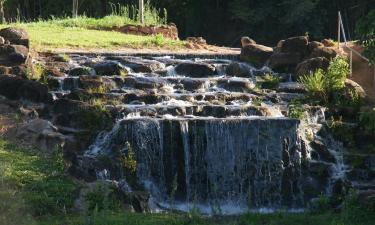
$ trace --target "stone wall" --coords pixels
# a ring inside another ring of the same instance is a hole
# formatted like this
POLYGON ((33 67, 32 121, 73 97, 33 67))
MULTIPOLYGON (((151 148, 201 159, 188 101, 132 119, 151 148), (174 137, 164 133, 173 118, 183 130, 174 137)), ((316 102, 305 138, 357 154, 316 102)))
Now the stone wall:
POLYGON ((158 26, 150 25, 143 26, 141 25, 128 25, 118 28, 117 31, 128 34, 141 35, 146 35, 144 36, 162 34, 164 37, 169 38, 174 40, 178 40, 178 30, 175 24, 171 23, 167 25, 158 26))

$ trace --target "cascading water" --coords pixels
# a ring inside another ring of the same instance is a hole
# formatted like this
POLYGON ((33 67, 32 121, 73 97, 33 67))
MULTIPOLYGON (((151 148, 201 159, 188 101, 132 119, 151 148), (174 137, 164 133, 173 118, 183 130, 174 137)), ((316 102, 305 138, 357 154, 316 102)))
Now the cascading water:
MULTIPOLYGON (((259 70, 251 66, 228 60, 186 59, 182 60, 171 57, 152 57, 146 60, 131 56, 114 56, 108 58, 123 64, 121 68, 132 68, 128 77, 107 76, 92 80, 68 77, 62 82, 63 90, 75 90, 83 86, 89 86, 105 79, 110 86, 109 91, 103 95, 109 98, 115 98, 119 102, 116 107, 119 118, 112 130, 103 132, 99 135, 82 157, 94 160, 105 157, 115 157, 118 152, 128 154, 129 148, 135 153, 137 165, 136 172, 137 181, 152 197, 157 206, 162 209, 175 209, 187 211, 195 207, 208 214, 233 214, 253 210, 300 209, 305 207, 307 202, 323 192, 329 192, 330 186, 341 177, 344 168, 340 146, 336 145, 333 139, 319 137, 317 134, 324 121, 324 111, 308 116, 309 121, 301 121, 285 117, 289 102, 292 98, 302 98, 300 93, 281 93, 270 90, 254 91, 256 77, 271 73, 279 76, 266 67, 259 70), (309 145, 314 138, 321 138, 328 147, 328 152, 335 159, 326 161, 309 145), (184 63, 185 71, 175 70, 180 63, 184 63), (329 170, 328 177, 321 177, 321 171, 329 170), (231 66, 231 71, 226 70, 231 66)), ((125 177, 119 177, 115 167, 107 168, 93 168, 99 179, 117 179, 123 181, 125 177)), ((76 64, 86 64, 84 59, 78 56, 74 58, 76 64)), ((86 63, 101 62, 106 58, 99 58, 86 63)), ((287 75, 284 81, 291 83, 287 75)))

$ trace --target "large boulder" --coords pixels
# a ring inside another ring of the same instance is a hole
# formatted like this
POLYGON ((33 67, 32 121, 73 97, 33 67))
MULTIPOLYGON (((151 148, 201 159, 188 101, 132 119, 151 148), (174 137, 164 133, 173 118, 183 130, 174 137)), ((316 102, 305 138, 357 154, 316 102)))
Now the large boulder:
POLYGON ((308 59, 298 64, 296 68, 296 74, 297 78, 305 75, 311 74, 318 70, 318 69, 327 70, 329 66, 329 61, 327 58, 323 57, 318 57, 314 58, 308 59))
POLYGON ((280 52, 282 53, 277 53, 272 55, 270 58, 269 64, 270 68, 277 70, 290 70, 295 68, 297 64, 299 64, 302 58, 302 55, 299 53, 286 53, 280 52))
POLYGON ((302 56, 305 55, 308 49, 308 38, 305 36, 300 36, 296 37, 292 37, 285 40, 280 44, 281 50, 281 52, 286 53, 298 53, 302 55, 302 56))
POLYGON ((337 56, 337 53, 335 49, 334 48, 326 47, 318 47, 314 49, 313 49, 309 57, 309 58, 324 57, 330 60, 331 59, 337 56))
POLYGON ((35 102, 48 102, 52 100, 52 98, 48 91, 48 88, 40 83, 35 81, 28 80, 13 76, 6 76, 2 75, 4 76, 0 76, 0 94, 10 99, 15 100, 23 99, 35 102))
POLYGON ((28 48, 22 45, 1 45, 0 48, 0 64, 3 65, 10 65, 21 64, 25 63, 28 57, 29 53, 29 52, 28 48))
POLYGON ((175 71, 178 75, 182 75, 192 77, 198 78, 203 77, 212 76, 216 74, 216 70, 215 67, 209 64, 203 63, 199 63, 185 62, 187 63, 182 63, 178 65, 175 67, 175 71))
POLYGON ((263 66, 269 59, 273 53, 273 48, 268 47, 263 45, 255 44, 249 44, 242 48, 240 57, 241 61, 243 61, 252 64, 256 66, 263 66))
POLYGON ((357 93, 359 97, 363 99, 364 98, 366 97, 366 93, 365 91, 359 84, 352 80, 348 79, 346 79, 345 82, 345 86, 346 90, 353 90, 357 93))
POLYGON ((256 44, 256 42, 252 39, 248 37, 242 37, 241 40, 241 47, 244 47, 251 44, 256 44))
POLYGON ((29 48, 29 38, 28 34, 25 29, 21 28, 20 28, 8 27, 10 28, 5 28, 0 30, 0 36, 9 41, 11 45, 12 44, 17 45, 22 45, 28 48, 29 48))
POLYGON ((65 136, 58 132, 57 128, 50 122, 46 120, 39 119, 35 119, 28 122, 17 129, 16 134, 17 139, 20 139, 32 145, 42 151, 51 153, 64 145, 65 141, 65 136))

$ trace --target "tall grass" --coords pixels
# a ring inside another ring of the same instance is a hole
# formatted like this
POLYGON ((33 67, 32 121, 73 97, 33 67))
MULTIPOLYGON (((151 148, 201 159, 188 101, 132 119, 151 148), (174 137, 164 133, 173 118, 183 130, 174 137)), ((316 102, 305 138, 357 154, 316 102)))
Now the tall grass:
MULTIPOLYGON (((106 30, 119 27, 130 24, 136 25, 140 24, 139 19, 139 12, 138 8, 134 5, 125 5, 109 3, 110 4, 111 12, 110 14, 102 18, 94 18, 88 17, 84 14, 73 18, 69 17, 58 18, 58 17, 51 16, 51 19, 47 20, 40 19, 34 22, 31 22, 31 24, 45 25, 53 25, 62 27, 67 28, 76 28, 93 29, 106 30)), ((162 25, 167 24, 167 11, 164 9, 160 10, 152 6, 149 1, 146 1, 144 9, 145 25, 162 25)), ((25 24, 18 18, 14 24, 25 24)))

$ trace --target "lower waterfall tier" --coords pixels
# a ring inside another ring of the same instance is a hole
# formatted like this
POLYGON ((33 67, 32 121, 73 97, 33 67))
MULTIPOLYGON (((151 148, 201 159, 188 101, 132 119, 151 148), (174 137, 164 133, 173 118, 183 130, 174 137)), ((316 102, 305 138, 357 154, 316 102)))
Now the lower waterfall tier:
POLYGON ((299 124, 298 120, 283 118, 273 118, 253 117, 255 118, 199 119, 164 119, 136 118, 119 121, 112 131, 101 135, 86 154, 93 156, 102 155, 113 156, 120 151, 127 155, 130 148, 135 153, 137 164, 137 179, 158 203, 179 204, 177 203, 200 204, 218 208, 229 203, 236 207, 243 208, 278 208, 282 207, 295 208, 304 207, 304 195, 301 187, 302 177, 301 167, 303 151, 297 132, 299 124))

